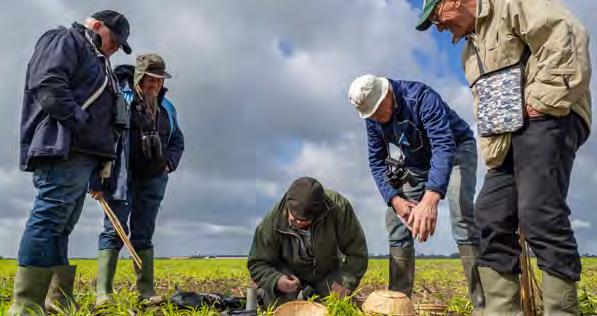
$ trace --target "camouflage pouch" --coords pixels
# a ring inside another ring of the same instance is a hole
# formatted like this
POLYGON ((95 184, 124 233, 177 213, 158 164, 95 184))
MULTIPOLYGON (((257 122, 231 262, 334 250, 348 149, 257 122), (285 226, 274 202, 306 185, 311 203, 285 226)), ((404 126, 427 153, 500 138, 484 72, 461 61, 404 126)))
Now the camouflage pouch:
POLYGON ((500 69, 486 73, 477 50, 476 58, 481 75, 473 84, 476 90, 478 101, 477 111, 478 131, 480 136, 485 137, 514 132, 520 129, 524 124, 524 88, 525 81, 524 70, 531 54, 529 47, 526 47, 519 62, 513 65, 500 69))
POLYGON ((478 79, 475 84, 478 100, 477 116, 478 122, 478 132, 482 137, 514 132, 521 128, 524 123, 523 108, 524 110, 523 97, 523 70, 518 63, 516 65, 486 74, 478 79))

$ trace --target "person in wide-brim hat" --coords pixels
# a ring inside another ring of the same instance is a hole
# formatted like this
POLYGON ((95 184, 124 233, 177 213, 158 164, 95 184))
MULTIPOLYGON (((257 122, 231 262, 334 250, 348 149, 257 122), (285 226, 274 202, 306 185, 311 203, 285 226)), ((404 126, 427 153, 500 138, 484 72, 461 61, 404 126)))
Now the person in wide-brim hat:
MULTIPOLYGON (((157 54, 144 54, 137 56, 136 66, 122 65, 117 67, 116 71, 125 101, 130 105, 130 128, 127 133, 123 134, 119 157, 113 169, 112 176, 101 183, 93 182, 92 189, 92 196, 97 197, 102 193, 115 213, 125 230, 130 230, 131 241, 143 263, 141 269, 135 266, 139 299, 160 300, 155 294, 153 283, 153 266, 154 252, 152 240, 157 216, 167 185, 169 174, 176 170, 184 149, 184 139, 173 105, 165 96, 167 90, 164 86, 164 80, 172 77, 166 70, 166 64, 162 57, 157 54)), ((104 305, 112 302, 113 280, 119 254, 123 244, 117 235, 110 221, 106 218, 104 222, 104 228, 99 238, 99 244, 97 286, 97 305, 104 305)))

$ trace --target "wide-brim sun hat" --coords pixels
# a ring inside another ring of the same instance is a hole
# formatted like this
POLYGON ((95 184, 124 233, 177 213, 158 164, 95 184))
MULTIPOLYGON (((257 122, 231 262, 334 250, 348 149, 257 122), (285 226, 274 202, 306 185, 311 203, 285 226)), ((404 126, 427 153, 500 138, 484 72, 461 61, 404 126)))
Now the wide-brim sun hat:
POLYGON ((371 117, 376 111, 388 92, 389 88, 389 80, 383 77, 379 77, 369 74, 365 74, 354 79, 349 88, 348 95, 349 100, 355 107, 358 112, 360 117, 364 119, 371 117))

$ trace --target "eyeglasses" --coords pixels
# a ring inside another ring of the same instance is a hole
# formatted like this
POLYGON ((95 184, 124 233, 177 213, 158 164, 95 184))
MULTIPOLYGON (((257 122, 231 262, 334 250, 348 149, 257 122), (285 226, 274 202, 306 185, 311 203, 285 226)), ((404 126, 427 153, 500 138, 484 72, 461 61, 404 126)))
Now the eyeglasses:
POLYGON ((432 24, 437 25, 438 25, 442 22, 441 19, 442 16, 444 11, 445 4, 445 0, 444 0, 440 2, 436 7, 433 14, 429 20, 432 24))

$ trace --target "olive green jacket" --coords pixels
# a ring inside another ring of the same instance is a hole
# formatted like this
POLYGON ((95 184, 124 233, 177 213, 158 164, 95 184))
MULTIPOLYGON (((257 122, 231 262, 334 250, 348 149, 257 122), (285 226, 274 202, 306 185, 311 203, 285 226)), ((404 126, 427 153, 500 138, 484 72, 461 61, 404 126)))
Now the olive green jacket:
POLYGON ((273 207, 256 229, 248 260, 248 268, 252 279, 261 288, 272 294, 276 293, 275 289, 278 278, 286 273, 292 274, 299 278, 303 284, 315 285, 326 279, 330 285, 335 281, 352 290, 356 288, 367 269, 368 261, 368 253, 364 233, 349 201, 337 192, 330 190, 325 190, 327 210, 320 216, 314 219, 310 229, 314 257, 301 257, 299 247, 303 246, 296 233, 291 230, 289 225, 287 211, 284 206, 285 197, 273 207))
MULTIPOLYGON (((571 110, 577 113, 584 121, 589 129, 591 124, 591 99, 589 86, 591 73, 591 69, 588 46, 589 38, 585 27, 557 0, 477 0, 477 17, 475 33, 469 37, 462 54, 462 61, 467 79, 471 87, 481 74, 476 53, 478 53, 486 73, 519 63, 526 46, 530 48, 531 54, 525 71, 526 81, 524 96, 526 104, 545 114, 559 117, 568 115, 571 110)), ((501 165, 509 149, 511 138, 511 133, 488 137, 481 137, 480 145, 487 167, 492 168, 501 165)), ((475 101, 475 113, 477 106, 476 90, 472 87, 475 101)))

